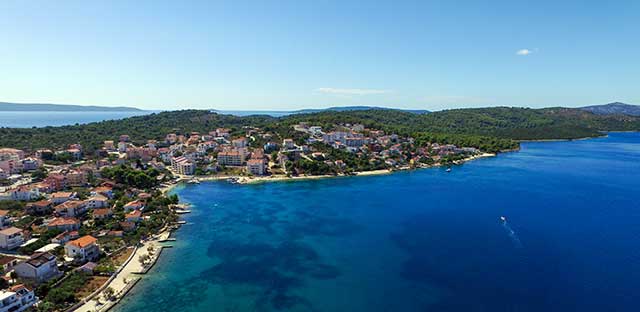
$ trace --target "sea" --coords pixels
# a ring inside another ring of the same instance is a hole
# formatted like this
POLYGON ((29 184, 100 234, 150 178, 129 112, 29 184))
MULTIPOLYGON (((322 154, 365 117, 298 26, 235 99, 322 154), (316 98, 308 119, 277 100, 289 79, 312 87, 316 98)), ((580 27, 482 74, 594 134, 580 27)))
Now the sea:
POLYGON ((455 167, 448 173, 442 168, 415 170, 385 175, 243 185, 215 182, 179 186, 172 191, 192 205, 192 213, 183 217, 188 222, 173 235, 178 239, 162 255, 155 267, 141 280, 115 309, 120 312, 151 311, 534 311, 638 311, 640 307, 640 133, 611 133, 608 137, 562 142, 523 142, 521 150, 470 162, 455 167))
POLYGON ((78 111, 74 112, 66 111, 0 111, 0 127, 19 128, 44 127, 49 126, 61 126, 79 124, 83 124, 108 120, 121 119, 134 116, 150 114, 158 111, 109 111, 105 112, 95 111, 78 111))
MULTIPOLYGON (((144 110, 140 111, 107 111, 103 112, 97 111, 0 111, 0 128, 4 127, 13 128, 25 128, 55 126, 61 126, 90 123, 108 120, 113 120, 162 112, 159 110, 144 110)), ((266 115, 274 117, 280 117, 292 114, 292 112, 284 111, 260 111, 228 110, 220 110, 216 113, 239 116, 260 115, 266 115)))

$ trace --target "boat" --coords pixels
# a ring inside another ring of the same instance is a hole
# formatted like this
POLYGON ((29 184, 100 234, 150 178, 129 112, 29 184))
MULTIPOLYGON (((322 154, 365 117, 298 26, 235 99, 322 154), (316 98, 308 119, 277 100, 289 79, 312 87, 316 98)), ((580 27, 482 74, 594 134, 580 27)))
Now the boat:
POLYGON ((192 179, 186 182, 189 184, 200 184, 200 181, 196 179, 192 179))
POLYGON ((501 216, 500 219, 502 222, 506 222, 506 217, 505 216, 501 216))
POLYGON ((184 214, 191 213, 191 210, 180 209, 176 209, 175 212, 177 214, 184 214))
POLYGON ((451 172, 452 170, 450 167, 446 169, 446 172, 451 172))

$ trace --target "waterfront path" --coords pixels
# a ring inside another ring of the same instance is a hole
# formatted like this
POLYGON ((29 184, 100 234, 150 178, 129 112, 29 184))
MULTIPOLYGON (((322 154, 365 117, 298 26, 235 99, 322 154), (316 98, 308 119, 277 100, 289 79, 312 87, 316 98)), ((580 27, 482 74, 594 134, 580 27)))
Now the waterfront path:
POLYGON ((135 251, 122 268, 108 283, 104 285, 97 291, 93 295, 90 299, 72 311, 85 312, 105 311, 109 309, 125 296, 127 292, 131 289, 140 278, 140 273, 145 273, 160 255, 162 247, 158 240, 167 239, 170 235, 170 231, 165 231, 157 236, 153 239, 145 242, 135 251), (114 299, 110 300, 106 300, 101 292, 109 287, 114 290, 114 299), (138 259, 144 255, 149 255, 151 260, 147 262, 146 266, 143 266, 138 259), (149 246, 153 247, 153 254, 149 253, 149 246))

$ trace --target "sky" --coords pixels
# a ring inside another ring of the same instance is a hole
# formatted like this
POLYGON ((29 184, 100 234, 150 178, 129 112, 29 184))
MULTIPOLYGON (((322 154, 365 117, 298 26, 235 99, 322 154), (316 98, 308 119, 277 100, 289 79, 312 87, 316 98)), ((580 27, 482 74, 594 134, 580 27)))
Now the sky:
POLYGON ((109 106, 130 106, 145 109, 174 109, 197 108, 229 110, 282 110, 357 105, 436 110, 466 107, 501 106, 580 106, 620 101, 640 105, 640 1, 500 1, 240 1, 34 1, 0 0, 0 101, 27 103, 55 103, 109 106))

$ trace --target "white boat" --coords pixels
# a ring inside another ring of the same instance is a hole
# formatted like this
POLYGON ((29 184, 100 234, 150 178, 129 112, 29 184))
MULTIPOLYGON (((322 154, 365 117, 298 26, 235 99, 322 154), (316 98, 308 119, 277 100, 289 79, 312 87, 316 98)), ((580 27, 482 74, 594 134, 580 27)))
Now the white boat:
POLYGON ((450 172, 453 170, 451 168, 447 168, 446 171, 446 172, 450 172))
POLYGON ((502 222, 506 222, 506 217, 505 216, 501 216, 500 219, 502 222))
POLYGON ((200 182, 196 179, 192 179, 186 182, 189 184, 200 184, 200 182))

